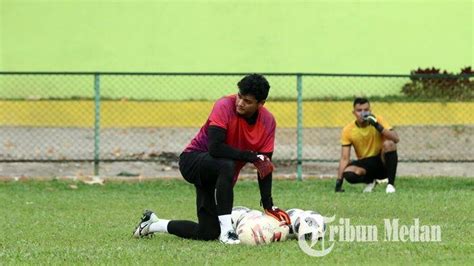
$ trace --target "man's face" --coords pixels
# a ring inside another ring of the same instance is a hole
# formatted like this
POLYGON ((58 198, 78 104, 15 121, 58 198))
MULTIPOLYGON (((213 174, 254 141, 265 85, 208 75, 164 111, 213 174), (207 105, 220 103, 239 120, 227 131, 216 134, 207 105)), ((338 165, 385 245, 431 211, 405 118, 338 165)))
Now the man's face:
POLYGON ((255 97, 256 96, 250 95, 243 95, 239 93, 237 94, 236 103, 236 111, 238 114, 247 118, 251 117, 264 103, 265 101, 258 102, 255 97))
POLYGON ((363 104, 356 104, 354 107, 353 113, 355 116, 358 123, 361 124, 365 123, 365 122, 362 115, 364 111, 365 112, 370 112, 370 105, 369 103, 365 103, 363 104))

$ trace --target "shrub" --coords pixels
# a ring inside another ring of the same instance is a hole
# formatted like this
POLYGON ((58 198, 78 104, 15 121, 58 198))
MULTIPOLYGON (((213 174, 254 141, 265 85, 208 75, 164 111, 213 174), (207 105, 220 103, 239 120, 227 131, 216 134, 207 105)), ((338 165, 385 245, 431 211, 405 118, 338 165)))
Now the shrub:
POLYGON ((412 97, 428 99, 461 100, 464 101, 474 99, 474 73, 470 67, 463 68, 459 74, 453 74, 446 71, 441 72, 440 69, 432 68, 423 69, 419 68, 411 72, 410 78, 411 82, 406 84, 402 87, 402 93, 407 96, 412 97))

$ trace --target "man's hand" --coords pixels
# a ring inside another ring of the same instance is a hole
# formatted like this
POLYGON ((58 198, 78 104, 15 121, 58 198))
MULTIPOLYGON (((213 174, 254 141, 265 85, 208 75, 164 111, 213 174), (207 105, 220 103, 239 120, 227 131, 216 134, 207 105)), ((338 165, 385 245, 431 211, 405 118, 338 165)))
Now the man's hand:
POLYGON ((342 179, 337 179, 336 182, 335 192, 343 192, 346 190, 342 189, 343 179, 341 178, 342 179))
POLYGON ((253 162, 254 166, 256 167, 259 174, 259 178, 262 179, 263 179, 273 172, 274 168, 274 166, 268 156, 264 155, 257 155, 258 159, 257 160, 253 162))
POLYGON ((275 206, 271 207, 273 208, 268 209, 264 209, 265 214, 271 216, 277 220, 281 222, 283 222, 288 225, 291 225, 291 221, 289 215, 283 210, 275 206))
POLYGON ((379 124, 374 114, 370 113, 366 113, 368 114, 364 114, 364 120, 366 120, 369 124, 373 126, 381 133, 382 133, 383 129, 384 129, 382 125, 379 124))

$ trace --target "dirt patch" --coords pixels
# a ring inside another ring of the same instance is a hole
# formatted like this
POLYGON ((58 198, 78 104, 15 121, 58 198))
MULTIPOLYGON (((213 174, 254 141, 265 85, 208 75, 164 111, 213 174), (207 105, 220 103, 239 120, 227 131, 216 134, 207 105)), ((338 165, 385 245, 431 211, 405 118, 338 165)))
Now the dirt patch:
MULTIPOLYGON (((8 178, 9 180, 27 177, 35 177, 39 179, 45 178, 62 177, 73 179, 79 179, 85 177, 89 177, 94 175, 94 166, 90 163, 2 163, 0 166, 0 177, 8 178)), ((176 166, 172 166, 155 163, 137 162, 116 162, 114 163, 104 163, 100 164, 100 176, 107 178, 114 178, 118 180, 132 180, 162 178, 182 178, 176 166)), ((397 176, 434 176, 474 177, 472 170, 474 167, 474 163, 409 163, 401 162, 398 167, 397 176)), ((305 163, 303 166, 303 178, 332 178, 336 176, 337 170, 337 163, 305 163)), ((290 179, 297 179, 297 169, 295 164, 289 166, 278 166, 274 174, 275 178, 290 179)), ((242 178, 255 178, 256 173, 252 166, 247 166, 242 172, 242 178)))
MULTIPOLYGON (((94 133, 92 129, 74 128, 44 128, 2 127, 0 138, 3 142, 0 148, 0 160, 6 161, 0 164, 0 176, 34 176, 41 177, 94 175, 94 167, 92 163, 48 163, 47 160, 82 160, 94 158, 94 133), (7 160, 38 160, 38 163, 14 163, 7 160)), ((177 156, 199 129, 193 128, 129 128, 125 129, 105 129, 100 132, 100 158, 109 160, 122 159, 132 159, 145 160, 140 162, 105 162, 100 164, 100 176, 131 178, 138 176, 167 178, 180 176, 177 166, 177 156)), ((473 176, 474 162, 474 152, 472 148, 474 141, 474 126, 413 126, 396 128, 401 140, 398 146, 400 162, 397 175, 406 176, 473 176), (428 161, 431 160, 447 160, 458 161, 458 163, 427 162, 419 163, 410 163, 406 161, 428 161)), ((304 162, 303 167, 303 175, 309 177, 330 177, 336 174, 340 150, 339 137, 341 128, 308 128, 303 130, 303 159, 333 161, 326 163, 314 163, 304 162)), ((284 163, 297 159, 296 129, 278 128, 277 133, 274 159, 282 162, 277 165, 276 176, 292 178, 296 176, 297 168, 295 164, 284 163)), ((243 174, 253 175, 253 168, 245 168, 243 174)))

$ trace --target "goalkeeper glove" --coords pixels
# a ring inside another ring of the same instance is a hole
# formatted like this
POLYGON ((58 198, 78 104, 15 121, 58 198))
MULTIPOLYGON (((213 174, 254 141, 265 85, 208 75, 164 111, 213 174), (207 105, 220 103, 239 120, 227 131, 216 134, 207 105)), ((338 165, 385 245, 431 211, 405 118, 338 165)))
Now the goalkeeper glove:
POLYGON ((257 155, 258 159, 253 162, 254 165, 257 169, 259 176, 260 179, 262 179, 266 178, 269 174, 273 172, 274 168, 274 166, 268 156, 264 155, 257 155))
POLYGON ((378 123, 378 122, 375 116, 371 113, 366 113, 363 118, 364 118, 365 122, 366 121, 371 125, 375 127, 377 131, 379 131, 381 134, 384 129, 384 127, 378 123))
POLYGON ((291 221, 289 215, 283 210, 275 206, 272 206, 272 207, 268 209, 264 209, 265 214, 270 216, 281 222, 283 222, 287 225, 291 225, 291 221))

